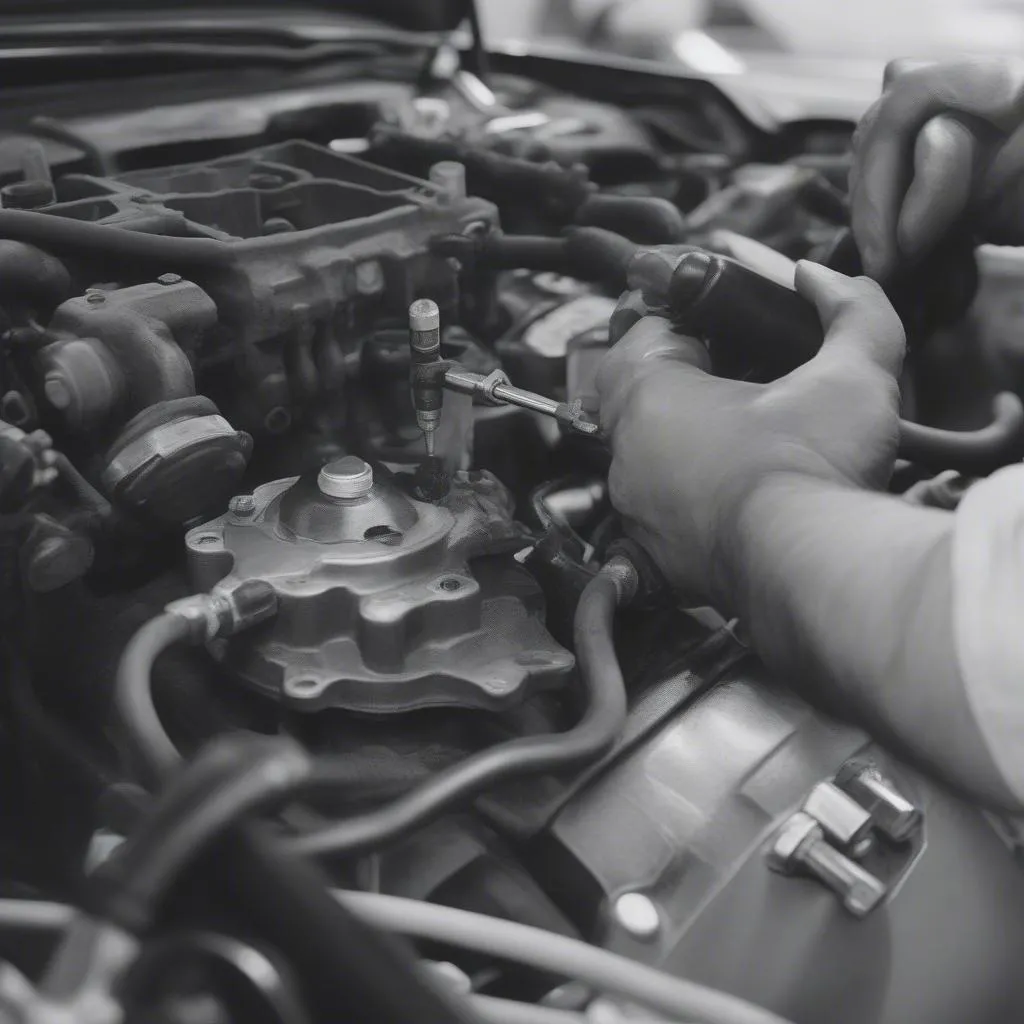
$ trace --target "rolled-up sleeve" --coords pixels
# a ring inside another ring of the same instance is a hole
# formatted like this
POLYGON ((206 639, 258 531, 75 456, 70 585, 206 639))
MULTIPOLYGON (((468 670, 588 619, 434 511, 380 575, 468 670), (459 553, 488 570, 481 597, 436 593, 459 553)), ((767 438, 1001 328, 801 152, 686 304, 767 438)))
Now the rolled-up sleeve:
POLYGON ((1024 802, 1024 465, 1014 465, 969 488, 957 511, 953 543, 954 637, 959 666, 973 713, 987 743, 994 761, 1014 795, 1024 802))

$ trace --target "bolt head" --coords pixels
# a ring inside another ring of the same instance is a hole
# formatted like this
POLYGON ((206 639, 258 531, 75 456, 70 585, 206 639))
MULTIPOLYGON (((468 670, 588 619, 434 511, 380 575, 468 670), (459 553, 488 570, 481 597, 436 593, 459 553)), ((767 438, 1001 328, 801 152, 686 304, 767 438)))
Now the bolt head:
POLYGON ((646 894, 635 892, 628 892, 619 896, 614 903, 614 916, 619 925, 636 939, 649 940, 655 937, 660 929, 660 916, 656 907, 646 894))
POLYGON ((229 502, 229 511, 234 515, 240 518, 246 518, 250 517, 255 513, 256 507, 256 501, 252 494, 244 494, 232 497, 229 502))
POLYGON ((823 838, 823 832, 815 820, 809 815, 798 811, 785 822, 775 837, 768 858, 770 866, 775 870, 783 872, 793 869, 797 866, 800 853, 807 843, 816 841, 823 838))
POLYGON ((102 291, 96 290, 91 290, 86 295, 86 300, 88 304, 93 305, 103 304, 106 300, 106 296, 102 291))
POLYGON ((181 282, 183 278, 179 275, 174 273, 166 273, 159 276, 157 280, 161 285, 168 286, 176 284, 181 282))
POLYGON ((355 278, 356 290, 361 294, 374 295, 384 290, 384 274, 381 264, 376 260, 367 260, 357 265, 355 272, 355 278))

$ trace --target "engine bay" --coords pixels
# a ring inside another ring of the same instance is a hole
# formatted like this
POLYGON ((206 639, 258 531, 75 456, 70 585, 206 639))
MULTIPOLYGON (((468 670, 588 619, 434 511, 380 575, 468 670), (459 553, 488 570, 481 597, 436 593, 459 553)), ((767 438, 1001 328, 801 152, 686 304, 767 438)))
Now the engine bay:
MULTIPOLYGON (((252 809, 291 852, 318 861, 326 879, 379 924, 401 920, 445 985, 478 999, 516 1002, 590 1020, 640 1020, 637 998, 607 999, 559 967, 459 944, 417 925, 411 902, 492 917, 603 949, 767 1008, 758 1018, 726 1003, 699 1019, 814 1022, 1009 1019, 1024 1006, 1012 960, 1024 889, 992 825, 873 737, 766 672, 734 626, 712 609, 684 609, 612 508, 594 374, 608 348, 645 312, 664 308, 706 343, 715 373, 758 382, 786 374, 821 346, 821 324, 791 286, 794 261, 807 258, 858 274, 846 196, 850 124, 761 125, 709 84, 669 74, 510 57, 485 81, 441 49, 427 68, 392 59, 354 78, 233 98, 186 100, 11 129, 0 147, 0 633, 6 665, 3 896, 76 904, 91 878, 111 895, 159 835, 146 809, 178 777, 178 813, 229 778, 276 778, 277 803, 252 809), (802 859, 814 835, 822 857, 802 859)), ((288 955, 323 941, 314 901, 256 908, 256 892, 273 890, 270 845, 254 830, 161 881, 159 898, 116 903, 122 924, 138 913, 145 964, 115 1009, 80 1011, 53 988, 38 1005, 11 981, 0 981, 4 1005, 63 1007, 74 1020, 277 1021, 351 1020, 288 955), (244 839, 252 866, 235 874, 223 850, 244 839)), ((939 384, 932 339, 959 330, 985 284, 975 258, 943 251, 890 291, 912 343, 895 491, 938 503, 936 474, 983 475, 1022 456, 1024 409, 1016 395, 978 388, 945 423, 929 417, 939 384)), ((52 930, 24 927, 0 950, 25 978, 38 979, 57 944, 52 930)), ((357 930, 348 939, 379 966, 388 956, 357 930)), ((671 1018, 669 996, 650 1009, 671 1018)))

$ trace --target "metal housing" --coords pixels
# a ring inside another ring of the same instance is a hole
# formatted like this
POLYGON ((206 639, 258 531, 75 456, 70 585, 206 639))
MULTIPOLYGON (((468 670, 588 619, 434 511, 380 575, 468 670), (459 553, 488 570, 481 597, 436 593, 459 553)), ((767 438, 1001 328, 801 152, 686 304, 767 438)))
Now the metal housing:
POLYGON ((313 476, 277 481, 257 488, 251 501, 232 503, 235 510, 189 532, 186 541, 191 574, 197 590, 232 586, 246 579, 267 579, 279 593, 280 611, 275 621, 227 644, 216 652, 237 676, 293 707, 308 710, 337 707, 368 712, 396 712, 443 704, 494 710, 518 701, 534 690, 563 681, 573 666, 573 656, 555 642, 544 628, 539 590, 511 558, 479 575, 470 571, 462 539, 488 527, 464 521, 482 514, 473 502, 456 502, 457 511, 411 499, 390 480, 376 481, 365 497, 344 500, 322 492, 313 476))

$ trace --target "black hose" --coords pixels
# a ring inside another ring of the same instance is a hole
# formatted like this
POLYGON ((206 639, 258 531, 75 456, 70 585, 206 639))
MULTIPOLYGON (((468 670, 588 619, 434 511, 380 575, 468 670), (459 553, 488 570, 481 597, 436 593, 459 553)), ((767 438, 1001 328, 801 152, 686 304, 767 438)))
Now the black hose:
POLYGON ((211 866, 218 888, 231 903, 232 918, 288 957, 315 1020, 383 1024, 456 1024, 474 1019, 467 1009, 429 982, 416 968, 412 954, 402 942, 365 924, 329 895, 330 880, 312 863, 287 852, 257 822, 238 825, 202 867, 211 866))
POLYGON ((0 237, 28 243, 57 252, 101 254, 109 259, 156 264, 164 271, 196 269, 223 269, 234 264, 236 257, 230 245, 215 239, 179 237, 134 231, 116 225, 88 222, 41 212, 0 209, 0 237))
POLYGON ((183 616, 165 611, 143 625, 132 637, 123 652, 118 666, 115 687, 115 703, 132 768, 140 772, 142 784, 155 789, 181 762, 181 756, 162 725, 153 701, 152 688, 152 673, 154 664, 161 653, 190 636, 191 625, 183 616))
POLYGON ((478 753, 442 771, 404 797, 384 807, 288 841, 289 848, 298 853, 315 856, 364 853, 409 833, 457 804, 463 803, 498 785, 527 776, 574 769, 593 763, 611 750, 619 738, 626 716, 626 693, 612 638, 613 616, 618 605, 629 600, 635 587, 635 571, 626 559, 616 559, 606 565, 584 588, 574 620, 574 635, 579 672, 586 696, 586 708, 580 721, 565 733, 522 737, 478 753))
POLYGON ((567 262, 567 247, 565 238, 526 235, 518 236, 495 233, 485 237, 479 259, 488 269, 495 270, 524 268, 539 272, 567 273, 569 269, 567 262))
POLYGON ((651 196, 629 196, 599 193, 594 193, 579 208, 574 219, 575 225, 601 228, 617 233, 634 242, 646 245, 677 244, 686 241, 687 232, 685 219, 679 209, 667 199, 651 196))
POLYGON ((936 471, 951 469, 969 476, 982 476, 1024 458, 1024 405, 1016 394, 1003 392, 996 396, 993 405, 993 423, 977 431, 948 431, 904 420, 900 420, 900 434, 899 457, 936 471))
POLYGON ((185 868, 241 818, 290 797, 310 775, 312 762, 308 753, 295 741, 282 738, 225 736, 212 741, 170 784, 148 813, 144 813, 130 837, 93 877, 95 890, 93 912, 135 934, 149 927, 161 899, 185 868))

